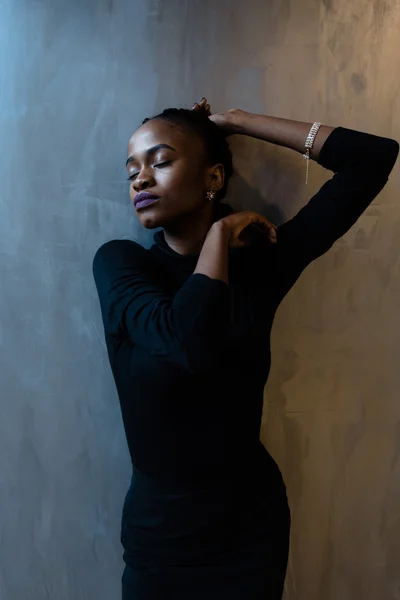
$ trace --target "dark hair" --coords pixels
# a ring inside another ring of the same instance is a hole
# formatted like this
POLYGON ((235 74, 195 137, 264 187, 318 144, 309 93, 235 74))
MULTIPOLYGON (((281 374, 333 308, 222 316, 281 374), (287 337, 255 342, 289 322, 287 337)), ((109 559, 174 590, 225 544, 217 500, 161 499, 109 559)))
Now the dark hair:
POLYGON ((143 124, 153 119, 162 119, 183 128, 187 131, 199 136, 205 145, 206 155, 210 165, 221 163, 224 167, 225 177, 223 186, 217 193, 215 199, 217 202, 226 196, 228 183, 233 173, 232 154, 225 136, 214 122, 207 117, 204 112, 186 109, 169 108, 164 110, 163 112, 150 118, 143 119, 143 124))

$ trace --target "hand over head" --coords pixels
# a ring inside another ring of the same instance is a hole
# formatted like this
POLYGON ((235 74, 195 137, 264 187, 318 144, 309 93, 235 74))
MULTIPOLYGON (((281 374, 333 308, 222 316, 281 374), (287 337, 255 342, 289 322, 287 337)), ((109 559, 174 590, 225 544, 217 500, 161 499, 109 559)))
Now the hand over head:
POLYGON ((238 123, 240 116, 244 112, 239 109, 231 109, 225 112, 211 114, 211 108, 205 97, 203 97, 200 103, 195 103, 191 109, 195 111, 201 111, 222 130, 225 136, 228 136, 239 132, 238 129, 238 123))

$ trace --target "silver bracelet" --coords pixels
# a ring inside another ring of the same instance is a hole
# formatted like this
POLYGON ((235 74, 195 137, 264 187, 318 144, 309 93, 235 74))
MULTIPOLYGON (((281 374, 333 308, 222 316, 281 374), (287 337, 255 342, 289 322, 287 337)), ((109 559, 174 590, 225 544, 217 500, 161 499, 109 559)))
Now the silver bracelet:
POLYGON ((305 143, 306 151, 306 153, 302 156, 307 160, 306 181, 306 186, 308 182, 308 172, 310 156, 310 151, 313 146, 316 135, 321 125, 321 122, 314 122, 310 130, 305 143))

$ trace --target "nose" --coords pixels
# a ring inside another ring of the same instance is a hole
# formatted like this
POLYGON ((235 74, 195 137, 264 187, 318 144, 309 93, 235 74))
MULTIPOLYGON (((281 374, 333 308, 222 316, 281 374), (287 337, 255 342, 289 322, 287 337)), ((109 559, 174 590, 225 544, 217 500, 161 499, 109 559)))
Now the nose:
POLYGON ((140 173, 139 174, 134 181, 133 186, 136 192, 138 192, 142 191, 155 184, 154 178, 148 173, 144 171, 140 173))

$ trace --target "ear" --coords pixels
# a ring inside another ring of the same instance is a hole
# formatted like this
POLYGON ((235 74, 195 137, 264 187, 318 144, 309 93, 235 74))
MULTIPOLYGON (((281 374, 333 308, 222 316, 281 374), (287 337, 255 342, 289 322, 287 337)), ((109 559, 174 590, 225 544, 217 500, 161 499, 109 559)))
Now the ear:
POLYGON ((207 190, 213 190, 216 192, 220 190, 224 186, 225 175, 224 166, 221 164, 217 164, 208 169, 207 178, 207 190))

